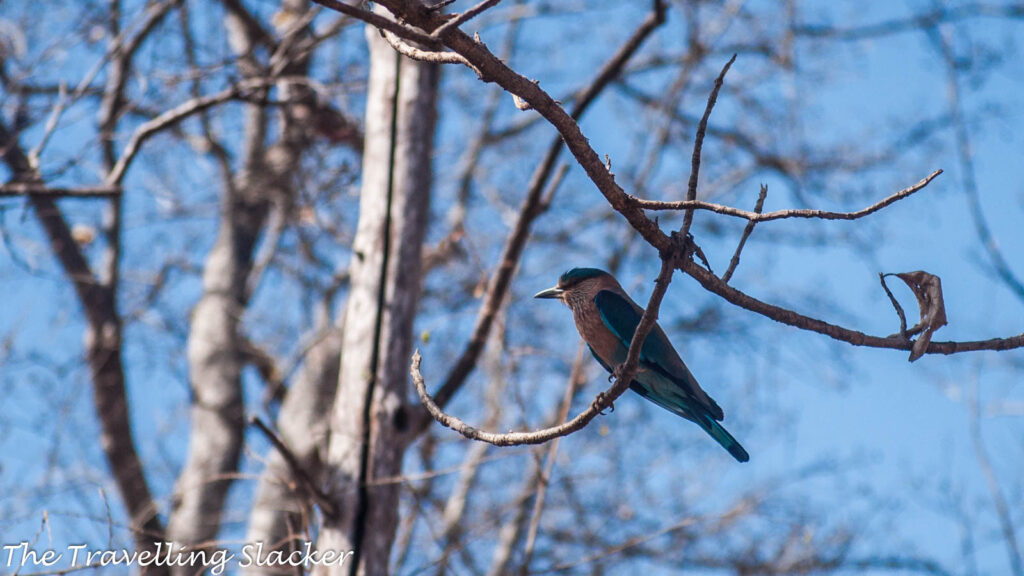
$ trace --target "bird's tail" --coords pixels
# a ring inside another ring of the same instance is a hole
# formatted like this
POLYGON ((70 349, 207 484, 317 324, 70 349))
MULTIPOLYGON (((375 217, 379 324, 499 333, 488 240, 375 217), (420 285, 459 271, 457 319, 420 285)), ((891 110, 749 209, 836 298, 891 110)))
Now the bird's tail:
POLYGON ((733 436, 708 414, 702 414, 698 422, 702 428, 734 457, 738 462, 747 462, 749 459, 749 455, 746 451, 733 436))

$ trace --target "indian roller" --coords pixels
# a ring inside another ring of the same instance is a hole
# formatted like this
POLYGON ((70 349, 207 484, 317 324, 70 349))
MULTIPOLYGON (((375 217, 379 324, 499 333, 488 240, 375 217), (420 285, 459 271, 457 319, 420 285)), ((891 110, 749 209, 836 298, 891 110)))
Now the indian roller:
MULTIPOLYGON (((571 309, 577 329, 595 358, 609 373, 626 360, 629 347, 644 310, 632 300, 613 276, 603 270, 592 268, 574 268, 563 274, 555 287, 536 293, 535 298, 558 299, 571 309)), ((659 406, 698 425, 740 462, 749 461, 749 455, 733 436, 721 426, 725 413, 699 385, 676 351, 659 325, 655 325, 642 345, 637 372, 629 386, 632 390, 659 406)))

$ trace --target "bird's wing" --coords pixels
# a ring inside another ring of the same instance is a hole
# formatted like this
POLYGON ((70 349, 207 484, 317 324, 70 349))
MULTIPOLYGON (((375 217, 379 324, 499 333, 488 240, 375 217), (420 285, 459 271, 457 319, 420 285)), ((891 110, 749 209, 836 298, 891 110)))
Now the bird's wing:
MULTIPOLYGON (((722 409, 702 390, 696 380, 682 361, 661 329, 656 325, 645 340, 641 350, 640 361, 644 368, 657 372, 678 386, 683 393, 707 410, 714 420, 722 420, 724 416, 722 409)), ((607 290, 601 290, 595 296, 594 301, 603 323, 628 349, 642 316, 642 310, 636 305, 617 293, 607 290)))

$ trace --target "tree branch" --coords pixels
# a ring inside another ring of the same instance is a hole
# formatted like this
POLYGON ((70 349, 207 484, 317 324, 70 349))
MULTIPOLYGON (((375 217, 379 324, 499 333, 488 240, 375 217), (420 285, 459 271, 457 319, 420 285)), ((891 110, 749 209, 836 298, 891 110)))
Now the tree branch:
POLYGON ((813 209, 790 209, 759 213, 703 201, 656 201, 630 197, 630 201, 647 210, 675 210, 698 209, 758 222, 792 218, 831 220, 856 220, 874 213, 923 189, 944 171, 940 169, 933 172, 918 182, 893 194, 874 204, 853 212, 837 212, 813 209))
MULTIPOLYGON (((816 332, 853 345, 898 350, 912 350, 914 342, 898 335, 884 337, 874 336, 833 324, 764 302, 734 288, 692 261, 684 260, 680 266, 681 270, 691 276, 707 290, 735 305, 781 323, 812 332, 816 332)), ((932 354, 952 354, 971 351, 988 350, 1005 350, 1024 347, 1024 333, 1015 336, 977 341, 959 341, 931 342, 924 352, 932 354)))
POLYGON ((472 67, 462 56, 454 52, 427 50, 411 45, 395 34, 387 30, 381 30, 382 36, 396 51, 405 56, 414 60, 436 63, 451 64, 463 64, 467 66, 472 67))
POLYGON ((41 182, 10 182, 0 186, 0 197, 33 196, 62 197, 91 198, 103 198, 117 195, 122 193, 120 186, 106 186, 102 185, 72 188, 58 187, 49 186, 41 182))
MULTIPOLYGON (((419 30, 406 26, 379 14, 352 6, 336 0, 312 0, 317 4, 358 19, 379 29, 388 31, 404 39, 409 40, 428 46, 438 46, 437 40, 419 30)), ((393 12, 385 2, 383 5, 393 12)))
MULTIPOLYGON (((546 154, 532 176, 526 198, 520 210, 519 218, 505 246, 500 265, 490 283, 479 312, 473 333, 465 349, 436 395, 438 405, 443 407, 454 395, 474 368, 496 314, 507 292, 518 262, 529 236, 529 231, 533 221, 541 212, 545 203, 550 202, 550 196, 545 199, 544 190, 553 172, 563 145, 563 139, 557 136, 550 144, 546 154)), ((571 114, 572 120, 578 120, 608 85, 616 78, 643 43, 666 20, 663 3, 656 1, 652 12, 602 68, 574 104, 571 114)), ((429 419, 421 418, 423 426, 429 424, 429 419)))
MULTIPOLYGON (((527 103, 557 129, 576 160, 612 207, 653 247, 663 254, 675 249, 673 240, 662 231, 656 223, 644 214, 644 209, 704 209, 760 222, 785 218, 814 218, 826 220, 854 220, 875 212, 922 189, 943 171, 937 170, 920 182, 860 211, 847 213, 812 210, 787 210, 760 214, 699 201, 669 202, 656 202, 637 199, 626 194, 581 131, 576 121, 549 95, 535 83, 514 71, 490 52, 484 44, 469 37, 460 31, 452 30, 444 39, 445 45, 463 56, 473 65, 484 73, 487 80, 495 82, 527 103)), ((838 326, 763 302, 730 287, 717 277, 688 260, 681 260, 680 269, 692 276, 708 290, 739 306, 786 324, 823 334, 855 345, 906 350, 911 350, 913 343, 899 337, 876 337, 838 326)), ((978 350, 1005 350, 1024 346, 1024 333, 1013 337, 963 342, 931 342, 925 352, 947 354, 978 350)), ((443 17, 426 10, 412 0, 380 0, 380 4, 425 30, 434 30, 445 22, 443 17)))
MULTIPOLYGON (((714 86, 708 98, 705 110, 697 129, 691 159, 691 171, 688 184, 686 200, 692 202, 696 200, 703 141, 706 133, 707 125, 710 115, 717 101, 718 94, 724 82, 724 78, 731 66, 735 61, 738 55, 734 54, 724 66, 715 81, 714 86)), ((689 233, 694 215, 694 208, 690 207, 685 211, 683 224, 680 229, 680 234, 685 237, 689 233)))
MULTIPOLYGON (((750 220, 745 227, 744 231, 731 259, 728 268, 721 278, 723 282, 728 283, 735 271, 740 261, 740 255, 744 247, 756 224, 756 220, 750 220)), ((762 211, 767 192, 767 186, 762 183, 758 198, 755 204, 754 212, 759 215, 762 211)))
POLYGON ((280 78, 260 78, 241 82, 215 94, 191 99, 140 125, 132 135, 121 156, 108 175, 106 180, 108 185, 119 186, 123 180, 127 170, 144 143, 151 137, 193 115, 225 102, 242 97, 252 92, 269 86, 280 80, 280 78))
POLYGON ((431 38, 441 38, 450 30, 458 27, 487 10, 498 4, 502 0, 484 0, 462 13, 457 15, 446 23, 440 26, 431 33, 431 38))

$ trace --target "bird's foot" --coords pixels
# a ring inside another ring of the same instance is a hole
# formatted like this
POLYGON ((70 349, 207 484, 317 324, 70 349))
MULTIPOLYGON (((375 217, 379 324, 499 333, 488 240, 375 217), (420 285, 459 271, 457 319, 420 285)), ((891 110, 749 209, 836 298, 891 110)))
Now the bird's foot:
POLYGON ((603 392, 599 392, 593 403, 593 407, 598 410, 600 415, 605 415, 604 408, 601 406, 605 406, 611 414, 615 410, 613 402, 609 401, 607 393, 603 392))

